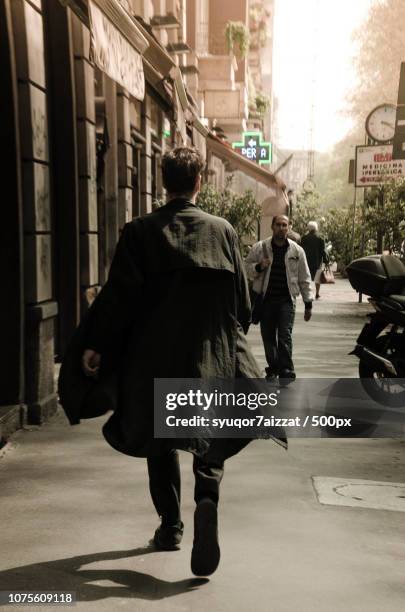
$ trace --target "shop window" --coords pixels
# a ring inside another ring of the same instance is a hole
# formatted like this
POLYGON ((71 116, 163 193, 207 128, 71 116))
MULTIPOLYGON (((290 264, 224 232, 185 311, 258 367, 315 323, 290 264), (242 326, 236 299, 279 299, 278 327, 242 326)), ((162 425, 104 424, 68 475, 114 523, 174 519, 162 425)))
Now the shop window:
POLYGON ((145 145, 145 139, 138 131, 133 128, 131 141, 133 162, 132 169, 132 213, 133 217, 137 217, 141 215, 141 155, 145 145))
POLYGON ((141 126, 142 118, 141 120, 142 112, 142 102, 131 98, 129 110, 130 114, 130 122, 132 127, 139 132, 141 132, 141 126))
POLYGON ((150 98, 150 125, 152 132, 156 134, 159 132, 160 118, 160 109, 158 105, 155 100, 151 97, 150 98))
POLYGON ((162 150, 160 146, 152 139, 152 157, 151 161, 152 165, 152 183, 151 187, 152 197, 152 208, 154 209, 161 205, 163 196, 162 192, 161 171, 161 160, 162 150))

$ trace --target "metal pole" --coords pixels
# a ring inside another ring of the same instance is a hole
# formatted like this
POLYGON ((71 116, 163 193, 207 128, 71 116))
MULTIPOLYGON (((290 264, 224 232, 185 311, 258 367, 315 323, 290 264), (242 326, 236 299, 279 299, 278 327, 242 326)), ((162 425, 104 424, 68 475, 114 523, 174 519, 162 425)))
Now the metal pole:
MULTIPOLYGON (((379 224, 379 226, 377 232, 377 253, 383 253, 384 245, 384 237, 383 230, 379 224)), ((384 188, 381 188, 380 192, 378 195, 378 204, 380 216, 381 220, 383 218, 384 210, 384 188)))
POLYGON ((354 189, 353 210, 352 230, 351 249, 351 261, 355 260, 354 259, 355 241, 355 219, 356 215, 357 199, 357 190, 355 185, 354 189))

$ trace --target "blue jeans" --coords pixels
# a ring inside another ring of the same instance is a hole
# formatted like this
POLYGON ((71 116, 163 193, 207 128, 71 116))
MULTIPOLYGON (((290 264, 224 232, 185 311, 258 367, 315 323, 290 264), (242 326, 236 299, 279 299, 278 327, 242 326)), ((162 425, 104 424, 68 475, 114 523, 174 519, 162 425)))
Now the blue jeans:
POLYGON ((287 371, 294 372, 294 365, 292 359, 292 333, 295 316, 295 301, 288 297, 284 298, 266 298, 263 307, 263 312, 260 324, 261 333, 268 367, 266 369, 267 374, 281 374, 287 371))

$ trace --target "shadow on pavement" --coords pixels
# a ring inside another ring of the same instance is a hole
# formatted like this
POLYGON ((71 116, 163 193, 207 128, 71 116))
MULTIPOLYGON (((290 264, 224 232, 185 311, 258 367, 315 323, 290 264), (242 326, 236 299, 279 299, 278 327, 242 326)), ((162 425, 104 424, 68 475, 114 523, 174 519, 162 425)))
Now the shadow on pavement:
POLYGON ((109 551, 50 561, 43 562, 12 568, 0 572, 0 590, 5 591, 48 592, 53 591, 76 592, 76 601, 93 601, 111 598, 128 598, 150 600, 159 600, 194 590, 210 581, 205 578, 193 578, 170 582, 138 571, 119 569, 81 569, 82 566, 98 562, 141 556, 155 552, 155 548, 151 546, 129 550, 109 551), (103 581, 114 582, 116 586, 110 585, 88 584, 103 581))

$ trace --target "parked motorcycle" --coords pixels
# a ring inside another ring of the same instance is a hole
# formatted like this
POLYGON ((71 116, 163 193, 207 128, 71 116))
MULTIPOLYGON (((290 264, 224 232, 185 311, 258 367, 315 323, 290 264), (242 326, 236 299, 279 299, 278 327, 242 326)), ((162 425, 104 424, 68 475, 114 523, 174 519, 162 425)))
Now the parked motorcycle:
POLYGON ((369 301, 375 309, 374 313, 368 315, 370 320, 364 326, 357 340, 356 348, 351 352, 359 358, 359 374, 363 387, 372 399, 387 407, 405 407, 405 265, 397 258, 391 255, 374 255, 354 260, 346 269, 350 283, 355 290, 369 296, 369 301))

